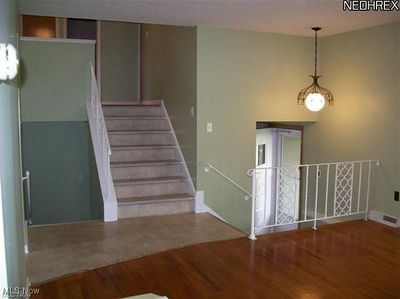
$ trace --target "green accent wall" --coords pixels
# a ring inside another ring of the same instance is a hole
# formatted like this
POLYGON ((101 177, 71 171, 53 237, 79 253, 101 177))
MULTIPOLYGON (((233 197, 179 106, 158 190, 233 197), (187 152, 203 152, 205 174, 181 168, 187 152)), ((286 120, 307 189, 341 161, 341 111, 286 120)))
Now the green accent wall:
POLYGON ((90 70, 89 63, 94 61, 94 43, 81 43, 71 42, 67 40, 59 41, 47 40, 21 40, 20 44, 21 50, 21 88, 22 110, 22 121, 26 122, 41 121, 83 121, 87 119, 86 112, 86 104, 90 96, 90 70))
POLYGON ((196 138, 197 130, 196 115, 197 111, 196 90, 196 28, 190 27, 152 25, 142 24, 142 53, 143 99, 146 100, 163 99, 167 109, 183 154, 194 183, 196 184, 197 159, 196 138))
POLYGON ((22 80, 21 91, 23 130, 22 148, 24 170, 29 170, 31 174, 32 219, 34 225, 82 221, 102 219, 102 200, 90 137, 87 121, 86 104, 90 98, 91 87, 89 62, 94 60, 95 49, 93 43, 85 41, 80 42, 65 40, 33 40, 21 40, 21 59, 22 63, 21 76, 22 80))
POLYGON ((33 225, 61 223, 91 220, 90 182, 89 169, 89 134, 87 122, 24 122, 22 129, 23 159, 24 169, 29 170, 31 175, 31 196, 33 225))
MULTIPOLYGON (((19 130, 19 110, 18 87, 18 78, 11 81, 0 81, 0 190, 0 207, 1 211, 0 216, 0 234, 5 239, 0 241, 0 287, 2 292, 5 287, 27 287, 25 264, 24 243, 24 216, 21 177, 22 179, 21 168, 19 130)), ((0 41, 13 44, 17 48, 18 41, 16 40, 17 28, 17 1, 11 0, 4 0, 0 2, 0 41)))
POLYGON ((319 122, 306 128, 304 146, 304 157, 306 162, 335 161, 369 159, 381 159, 381 166, 375 169, 371 187, 370 208, 393 216, 400 217, 400 204, 394 201, 394 191, 400 189, 400 157, 399 135, 400 126, 400 23, 395 23, 331 36, 321 39, 321 73, 324 77, 323 85, 332 91, 335 97, 335 106, 324 109, 320 114, 319 122))
POLYGON ((205 163, 210 163, 219 169, 249 191, 251 190, 251 179, 246 175, 247 170, 255 166, 256 121, 318 121, 318 114, 306 111, 305 107, 295 105, 298 91, 311 83, 307 76, 313 70, 313 40, 309 38, 236 30, 216 29, 200 27, 197 31, 197 151, 198 168, 197 173, 198 190, 205 190, 205 202, 231 224, 244 231, 250 231, 250 201, 245 201, 243 193, 215 173, 205 173, 203 169, 205 163), (213 133, 206 133, 206 124, 209 121, 213 123, 213 133))
POLYGON ((140 53, 139 51, 140 25, 135 23, 119 22, 101 21, 101 90, 103 101, 138 101, 138 95, 139 57, 140 53))

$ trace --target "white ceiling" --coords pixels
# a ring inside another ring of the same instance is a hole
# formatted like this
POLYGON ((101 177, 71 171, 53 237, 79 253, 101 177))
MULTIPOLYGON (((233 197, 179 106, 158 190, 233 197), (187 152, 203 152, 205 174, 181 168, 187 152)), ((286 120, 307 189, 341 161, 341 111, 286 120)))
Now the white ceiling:
POLYGON ((190 26, 202 25, 213 27, 240 29, 298 35, 311 36, 310 27, 317 26, 324 27, 321 36, 334 34, 392 22, 400 21, 400 12, 396 11, 390 12, 343 12, 343 0, 19 0, 19 9, 21 14, 41 15, 108 20, 190 26))

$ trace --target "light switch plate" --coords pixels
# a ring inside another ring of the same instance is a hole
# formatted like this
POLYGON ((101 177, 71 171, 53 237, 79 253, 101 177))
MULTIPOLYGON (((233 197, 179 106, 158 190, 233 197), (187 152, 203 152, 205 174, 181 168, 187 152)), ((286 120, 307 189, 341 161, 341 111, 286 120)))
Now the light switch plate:
POLYGON ((207 122, 206 127, 206 131, 207 133, 211 133, 213 130, 213 126, 212 122, 207 122))

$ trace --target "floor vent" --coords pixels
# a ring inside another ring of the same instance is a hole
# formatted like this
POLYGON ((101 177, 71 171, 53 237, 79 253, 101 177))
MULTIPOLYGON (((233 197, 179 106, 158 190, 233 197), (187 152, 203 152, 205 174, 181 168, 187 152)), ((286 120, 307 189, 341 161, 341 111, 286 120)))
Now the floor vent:
POLYGON ((398 221, 398 219, 396 219, 396 218, 385 215, 384 215, 382 219, 383 219, 383 221, 389 222, 396 225, 398 221))

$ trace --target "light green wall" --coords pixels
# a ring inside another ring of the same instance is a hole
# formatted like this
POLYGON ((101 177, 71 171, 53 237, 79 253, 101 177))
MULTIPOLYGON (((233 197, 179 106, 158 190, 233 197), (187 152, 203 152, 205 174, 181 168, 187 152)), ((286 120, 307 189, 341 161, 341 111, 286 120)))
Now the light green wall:
POLYGON ((73 222, 93 220, 102 218, 98 211, 101 207, 98 200, 102 195, 91 193, 91 189, 99 186, 93 180, 97 179, 97 173, 90 173, 90 166, 89 128, 85 122, 66 122, 62 121, 52 122, 37 122, 24 122, 22 128, 23 162, 24 169, 30 171, 31 179, 32 224, 37 225, 73 222))
POLYGON ((94 61, 94 43, 48 40, 50 41, 21 40, 22 80, 21 99, 22 103, 23 133, 22 145, 24 170, 29 170, 32 176, 31 185, 32 211, 33 224, 49 224, 97 219, 101 218, 101 195, 97 192, 99 185, 96 172, 92 170, 93 164, 87 120, 86 104, 89 100, 91 87, 89 61, 94 61))
MULTIPOLYGON (((3 287, 27 287, 25 266, 24 243, 24 230, 23 225, 24 221, 21 179, 22 176, 21 171, 20 148, 19 135, 19 112, 17 92, 18 78, 11 81, 0 81, 0 182, 1 186, 0 203, 0 209, 2 209, 2 217, 0 225, 1 230, 0 235, 4 235, 4 241, 0 245, 0 251, 1 265, 4 261, 4 252, 6 260, 6 268, 1 267, 0 272, 0 289, 3 293, 3 287)), ((17 48, 17 41, 15 37, 17 33, 17 10, 16 1, 12 0, 4 0, 0 2, 0 41, 13 44, 17 48)))
POLYGON ((318 114, 307 112, 304 106, 296 106, 296 100, 298 91, 311 83, 307 75, 313 72, 313 39, 275 34, 233 30, 214 29, 200 27, 197 31, 197 100, 198 104, 197 133, 197 160, 199 166, 197 172, 198 190, 205 190, 205 202, 230 223, 247 232, 250 225, 250 201, 244 201, 242 192, 214 173, 205 174, 201 165, 207 162, 212 164, 248 190, 250 190, 251 179, 246 175, 247 170, 255 166, 256 121, 318 121, 318 114), (206 121, 213 121, 214 133, 206 133, 206 121))
POLYGON ((138 64, 139 47, 138 42, 140 30, 140 25, 133 23, 115 22, 101 21, 101 81, 102 101, 138 101, 138 77, 139 73, 138 64))
POLYGON ((196 170, 196 61, 196 29, 191 27, 164 26, 158 25, 142 25, 143 37, 142 49, 143 49, 142 59, 143 79, 143 100, 163 99, 169 114, 182 151, 195 184, 196 170), (192 108, 194 115, 191 115, 192 108))
POLYGON ((396 23, 327 37, 321 40, 321 73, 324 77, 324 86, 330 89, 335 97, 335 106, 324 109, 320 114, 319 122, 306 128, 305 134, 304 149, 305 162, 335 161, 369 159, 380 159, 382 163, 375 173, 372 186, 370 208, 395 216, 400 217, 400 204, 393 201, 393 191, 399 189, 399 149, 400 115, 399 111, 400 97, 399 89, 400 63, 399 55, 400 51, 400 23, 396 23))
POLYGON ((81 121, 87 119, 86 112, 86 104, 90 96, 90 74, 89 61, 94 62, 94 44, 71 42, 65 39, 63 42, 47 41, 38 41, 22 40, 20 44, 21 46, 21 88, 22 110, 22 120, 30 122, 37 121, 81 121))

